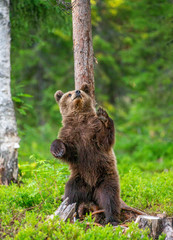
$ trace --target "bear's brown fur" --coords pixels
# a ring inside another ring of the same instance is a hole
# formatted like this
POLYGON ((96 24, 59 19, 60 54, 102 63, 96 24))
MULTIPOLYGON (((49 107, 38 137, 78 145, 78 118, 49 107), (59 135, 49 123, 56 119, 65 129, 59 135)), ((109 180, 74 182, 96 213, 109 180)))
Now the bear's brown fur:
POLYGON ((120 190, 118 173, 116 167, 116 159, 112 148, 114 143, 114 124, 112 120, 105 111, 101 108, 96 112, 93 102, 90 96, 89 86, 87 84, 83 84, 82 89, 75 91, 71 91, 64 94, 60 91, 55 92, 55 100, 59 103, 63 126, 59 133, 58 139, 54 140, 51 146, 51 152, 55 158, 59 158, 65 161, 69 164, 71 172, 70 178, 65 187, 65 198, 69 197, 69 204, 76 202, 78 207, 80 203, 92 201, 99 205, 99 207, 104 209, 107 224, 109 222, 114 225, 118 224, 120 211, 120 190))

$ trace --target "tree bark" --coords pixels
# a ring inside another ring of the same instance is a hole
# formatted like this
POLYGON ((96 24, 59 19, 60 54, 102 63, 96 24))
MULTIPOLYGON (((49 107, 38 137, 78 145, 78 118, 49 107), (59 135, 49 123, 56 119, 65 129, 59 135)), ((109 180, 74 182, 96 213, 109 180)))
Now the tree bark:
POLYGON ((173 218, 164 218, 152 216, 145 215, 147 216, 138 216, 135 222, 138 223, 139 228, 145 229, 148 228, 149 230, 149 236, 153 238, 151 239, 158 239, 159 237, 162 233, 166 234, 166 236, 165 240, 173 240, 173 218))
POLYGON ((74 61, 75 83, 75 89, 80 89, 83 83, 85 82, 89 84, 91 89, 93 101, 95 102, 94 85, 94 68, 93 61, 94 57, 92 39, 91 15, 91 11, 90 0, 72 0, 72 10, 73 32, 73 39, 74 57, 74 61))
POLYGON ((64 221, 67 221, 67 219, 72 219, 74 214, 75 214, 76 203, 70 204, 68 206, 68 198, 66 198, 61 204, 57 210, 52 215, 48 216, 47 220, 52 219, 54 219, 55 216, 59 216, 60 219, 64 221))
POLYGON ((17 135, 17 129, 15 116, 14 111, 13 103, 11 98, 10 85, 10 26, 9 12, 10 4, 10 0, 1 0, 0 3, 0 184, 8 185, 12 181, 17 182, 18 171, 17 150, 19 146, 19 139, 17 135))
POLYGON ((136 220, 136 223, 138 223, 139 228, 145 229, 148 228, 150 233, 150 237, 152 237, 154 239, 158 239, 159 235, 161 234, 163 229, 162 228, 162 219, 158 217, 152 216, 138 216, 136 220))
POLYGON ((163 222, 162 220, 163 224, 163 233, 167 235, 166 236, 165 240, 173 240, 173 217, 168 217, 170 218, 163 218, 163 222))

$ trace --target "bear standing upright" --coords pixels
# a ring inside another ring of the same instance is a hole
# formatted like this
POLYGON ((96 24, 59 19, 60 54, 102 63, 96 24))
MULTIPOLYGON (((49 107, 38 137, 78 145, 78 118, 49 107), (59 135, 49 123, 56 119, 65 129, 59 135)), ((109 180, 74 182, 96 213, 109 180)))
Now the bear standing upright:
POLYGON ((51 152, 55 158, 61 159, 65 161, 69 164, 71 172, 70 178, 65 187, 65 198, 69 197, 69 204, 76 202, 78 208, 79 204, 83 202, 87 203, 92 201, 96 203, 100 208, 104 209, 106 219, 106 223, 110 223, 114 225, 117 225, 119 221, 120 207, 120 191, 119 178, 116 166, 116 159, 113 150, 114 138, 115 140, 114 131, 114 125, 113 121, 103 109, 99 108, 97 112, 93 104, 93 102, 90 96, 90 90, 88 85, 84 83, 80 90, 70 91, 64 94, 61 90, 55 93, 55 98, 59 105, 62 116, 62 120, 63 126, 59 133, 58 139, 54 140, 51 146, 51 152))

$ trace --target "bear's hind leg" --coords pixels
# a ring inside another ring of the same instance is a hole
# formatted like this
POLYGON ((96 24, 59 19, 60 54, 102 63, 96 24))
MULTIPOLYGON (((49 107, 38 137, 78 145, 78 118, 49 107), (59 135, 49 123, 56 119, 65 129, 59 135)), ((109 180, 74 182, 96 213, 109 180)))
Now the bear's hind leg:
POLYGON ((119 223, 120 207, 120 193, 119 184, 117 183, 115 178, 111 179, 106 178, 95 190, 94 194, 94 198, 96 202, 99 206, 100 208, 104 209, 105 214, 106 218, 106 223, 111 223, 112 225, 116 225, 119 223))
POLYGON ((91 201, 92 197, 92 190, 90 186, 85 183, 83 179, 80 178, 80 176, 74 176, 76 177, 71 177, 67 183, 66 182, 65 191, 65 198, 69 197, 69 204, 74 203, 76 203, 76 208, 77 218, 78 216, 78 208, 80 204, 80 203, 84 202, 86 203, 91 201))

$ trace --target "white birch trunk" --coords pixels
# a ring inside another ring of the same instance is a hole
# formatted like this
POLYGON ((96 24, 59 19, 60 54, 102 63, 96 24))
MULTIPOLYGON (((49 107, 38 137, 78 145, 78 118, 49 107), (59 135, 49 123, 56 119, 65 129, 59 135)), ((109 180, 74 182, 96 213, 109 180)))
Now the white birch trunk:
POLYGON ((10 21, 9 16, 10 0, 0 0, 0 184, 8 185, 11 181, 15 182, 17 181, 18 171, 17 149, 19 146, 19 139, 17 135, 17 129, 15 116, 13 104, 11 97, 10 86, 10 31, 10 21))
POLYGON ((72 4, 73 32, 73 39, 74 57, 74 61, 75 83, 75 89, 80 89, 84 81, 90 85, 93 101, 95 101, 94 89, 94 68, 93 61, 94 57, 92 39, 91 15, 91 11, 90 0, 71 0, 72 4))

